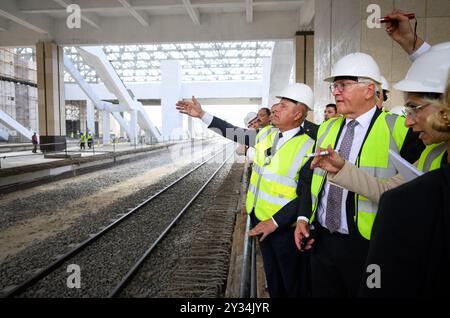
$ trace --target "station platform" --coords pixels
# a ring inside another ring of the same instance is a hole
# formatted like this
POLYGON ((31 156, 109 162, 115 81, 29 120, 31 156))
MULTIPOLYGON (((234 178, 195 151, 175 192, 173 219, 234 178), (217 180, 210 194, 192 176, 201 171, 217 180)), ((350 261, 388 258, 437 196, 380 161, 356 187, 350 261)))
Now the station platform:
POLYGON ((157 150, 167 148, 173 145, 187 143, 191 142, 191 140, 181 140, 161 143, 150 145, 131 145, 128 143, 122 143, 106 145, 96 145, 91 149, 80 150, 78 144, 68 147, 67 151, 48 154, 40 153, 42 152, 34 153, 30 150, 9 152, 0 154, 0 193, 5 193, 28 187, 53 180, 76 175, 94 170, 120 162, 122 163, 128 160, 134 160, 141 156, 146 156, 146 153, 157 150))

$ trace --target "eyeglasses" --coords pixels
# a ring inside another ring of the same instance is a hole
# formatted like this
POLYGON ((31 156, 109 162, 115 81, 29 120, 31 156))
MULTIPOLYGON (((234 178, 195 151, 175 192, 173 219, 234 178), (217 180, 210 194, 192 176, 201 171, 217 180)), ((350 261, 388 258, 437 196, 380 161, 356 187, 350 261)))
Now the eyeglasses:
POLYGON ((430 105, 430 103, 424 103, 426 104, 419 105, 415 105, 413 106, 409 104, 404 105, 404 110, 402 110, 402 113, 406 116, 415 117, 420 109, 422 109, 430 105))
POLYGON ((330 90, 332 94, 333 94, 336 89, 341 93, 344 91, 347 86, 359 84, 365 83, 363 84, 369 84, 365 82, 352 82, 350 83, 334 83, 330 85, 330 90))

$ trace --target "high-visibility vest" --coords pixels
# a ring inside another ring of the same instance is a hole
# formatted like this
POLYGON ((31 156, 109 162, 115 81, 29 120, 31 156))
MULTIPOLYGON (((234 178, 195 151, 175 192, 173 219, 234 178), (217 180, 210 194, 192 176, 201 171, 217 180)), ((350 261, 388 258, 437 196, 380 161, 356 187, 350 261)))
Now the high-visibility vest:
POLYGON ((297 197, 297 184, 299 177, 299 171, 307 159, 305 155, 313 149, 314 141, 308 135, 304 134, 293 137, 285 143, 276 151, 279 130, 271 126, 262 129, 256 137, 255 156, 251 178, 247 195, 246 206, 247 213, 250 213, 254 209, 256 217, 261 221, 268 220, 280 210, 285 205, 297 197))
POLYGON ((435 170, 440 168, 441 166, 442 159, 447 149, 447 145, 444 141, 443 143, 428 145, 421 154, 418 165, 418 169, 423 172, 427 172, 435 170))
MULTIPOLYGON (((405 117, 392 114, 386 112, 382 112, 375 121, 363 144, 355 164, 362 170, 382 181, 386 181, 391 177, 397 174, 389 155, 389 150, 399 153, 402 147, 408 131, 408 129, 405 125, 405 117)), ((362 195, 355 193, 355 212, 354 219, 361 235, 365 238, 369 240, 378 205, 362 195)), ((319 128, 317 142, 317 147, 326 148, 331 144, 334 148, 336 146, 339 133, 347 118, 343 117, 333 118, 323 123, 319 128)), ((326 171, 319 168, 314 169, 311 187, 312 203, 312 216, 309 222, 313 222, 319 203, 319 196, 326 180, 326 171)))

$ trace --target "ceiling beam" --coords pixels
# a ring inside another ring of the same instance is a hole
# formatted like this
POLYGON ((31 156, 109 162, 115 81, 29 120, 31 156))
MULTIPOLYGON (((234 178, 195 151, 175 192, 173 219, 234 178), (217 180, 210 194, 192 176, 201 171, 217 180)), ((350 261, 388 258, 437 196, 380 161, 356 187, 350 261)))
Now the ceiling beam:
POLYGON ((245 0, 246 10, 246 19, 247 23, 252 23, 253 21, 253 0, 245 0))
POLYGON ((198 9, 193 8, 192 4, 191 4, 190 0, 182 0, 185 7, 190 17, 195 25, 200 25, 200 14, 198 10, 198 9))
MULTIPOLYGON (((95 28, 99 30, 100 28, 99 24, 99 20, 98 16, 91 14, 88 15, 88 13, 81 12, 81 19, 88 24, 95 28)), ((52 0, 56 3, 62 7, 66 9, 71 3, 67 3, 63 0, 52 0)))
POLYGON ((300 10, 300 14, 299 27, 302 28, 306 28, 310 27, 315 14, 315 0, 305 0, 304 4, 301 6, 300 10))
POLYGON ((18 10, 15 1, 11 0, 2 0, 0 3, 0 16, 19 24, 35 32, 42 34, 49 34, 51 28, 52 20, 48 18, 36 17, 31 17, 19 11, 18 10))
POLYGON ((129 2, 126 0, 118 0, 123 7, 139 22, 142 26, 148 27, 149 25, 149 24, 146 18, 141 14, 137 12, 135 8, 131 6, 129 2))
MULTIPOLYGON (((242 0, 236 0, 237 2, 227 2, 219 3, 221 2, 207 3, 191 3, 192 8, 197 9, 218 9, 237 8, 246 9, 246 3, 242 2, 242 0)), ((306 0, 280 0, 276 1, 253 2, 253 9, 258 8, 277 7, 288 6, 292 8, 300 8, 305 1, 306 0)), ((133 9, 137 10, 156 11, 163 10, 165 11, 174 9, 186 9, 185 4, 179 3, 181 4, 153 5, 132 5, 133 9)), ((64 13, 65 9, 53 8, 45 8, 34 6, 21 5, 20 11, 24 13, 45 14, 60 13, 64 13)), ((127 10, 122 6, 100 6, 83 7, 82 11, 86 13, 91 12, 119 12, 127 10)))

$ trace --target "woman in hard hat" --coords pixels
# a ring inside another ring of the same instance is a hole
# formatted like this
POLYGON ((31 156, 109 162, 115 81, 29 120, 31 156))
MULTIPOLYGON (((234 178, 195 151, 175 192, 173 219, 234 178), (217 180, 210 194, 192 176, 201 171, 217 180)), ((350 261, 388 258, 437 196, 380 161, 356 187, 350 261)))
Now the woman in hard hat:
MULTIPOLYGON (((410 68, 405 78, 393 87, 405 93, 405 102, 406 126, 410 127, 416 132, 420 132, 419 137, 426 146, 419 160, 415 164, 420 171, 427 172, 438 169, 449 162, 448 134, 437 131, 427 124, 428 117, 438 112, 438 108, 432 104, 439 100, 444 92, 446 80, 450 69, 450 42, 446 42, 434 46, 415 61, 410 68)), ((405 182, 404 178, 398 174, 387 181, 382 181, 369 175, 352 164, 342 159, 337 152, 329 148, 330 155, 319 158, 319 166, 328 172, 327 179, 332 183, 352 191, 356 191, 377 203, 382 193, 395 187, 405 182)))
MULTIPOLYGON (((449 255, 450 245, 450 220, 449 216, 450 206, 450 165, 447 164, 436 170, 428 173, 392 190, 385 193, 381 198, 378 212, 373 229, 371 243, 366 261, 366 267, 376 263, 381 273, 381 288, 369 288, 365 282, 372 281, 371 273, 365 273, 361 283, 361 288, 359 296, 375 298, 414 298, 425 297, 433 300, 448 296, 448 287, 450 283, 450 259, 449 255)), ((428 120, 434 129, 446 135, 446 144, 450 149, 450 77, 443 102, 434 106, 440 110, 431 114, 428 120)))

